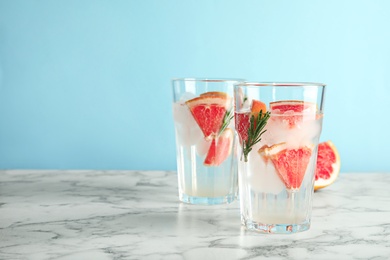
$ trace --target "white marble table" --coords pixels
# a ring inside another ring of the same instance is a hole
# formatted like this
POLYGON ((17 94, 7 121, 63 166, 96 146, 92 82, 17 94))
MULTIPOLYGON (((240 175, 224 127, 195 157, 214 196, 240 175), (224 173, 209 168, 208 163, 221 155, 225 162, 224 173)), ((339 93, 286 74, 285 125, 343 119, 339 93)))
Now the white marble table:
POLYGON ((311 230, 306 232, 289 235, 273 235, 248 232, 240 226, 238 202, 223 206, 196 206, 179 203, 177 197, 177 181, 175 172, 99 171, 13 171, 0 171, 0 259, 202 259, 271 259, 390 259, 390 174, 341 174, 334 185, 315 193, 311 230))

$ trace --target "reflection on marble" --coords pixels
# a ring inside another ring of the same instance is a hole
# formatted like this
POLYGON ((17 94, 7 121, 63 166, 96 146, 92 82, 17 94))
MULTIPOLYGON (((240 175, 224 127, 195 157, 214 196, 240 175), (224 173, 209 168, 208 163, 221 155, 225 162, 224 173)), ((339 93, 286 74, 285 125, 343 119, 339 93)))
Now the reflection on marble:
POLYGON ((311 230, 306 232, 290 235, 271 235, 248 232, 240 226, 238 203, 220 206, 197 206, 181 204, 177 197, 177 180, 175 172, 101 171, 0 171, 0 259, 217 259, 282 259, 390 259, 390 174, 341 174, 336 182, 332 186, 315 193, 311 230))

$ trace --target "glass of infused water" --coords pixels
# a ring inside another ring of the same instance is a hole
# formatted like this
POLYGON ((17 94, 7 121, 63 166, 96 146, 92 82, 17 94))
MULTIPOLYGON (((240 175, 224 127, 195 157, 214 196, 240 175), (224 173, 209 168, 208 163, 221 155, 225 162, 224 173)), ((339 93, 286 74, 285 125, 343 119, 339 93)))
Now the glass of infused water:
POLYGON ((193 204, 205 204, 209 205, 229 203, 233 201, 237 195, 237 172, 236 157, 234 153, 235 142, 233 101, 234 85, 241 80, 231 79, 211 79, 181 78, 172 80, 173 90, 173 115, 176 137, 176 150, 179 198, 181 202, 193 204))
POLYGON ((248 229, 268 233, 293 233, 308 230, 310 226, 316 162, 317 158, 317 148, 322 127, 323 113, 323 105, 325 85, 318 83, 275 83, 243 82, 235 85, 235 126, 238 138, 237 150, 241 223, 248 229))

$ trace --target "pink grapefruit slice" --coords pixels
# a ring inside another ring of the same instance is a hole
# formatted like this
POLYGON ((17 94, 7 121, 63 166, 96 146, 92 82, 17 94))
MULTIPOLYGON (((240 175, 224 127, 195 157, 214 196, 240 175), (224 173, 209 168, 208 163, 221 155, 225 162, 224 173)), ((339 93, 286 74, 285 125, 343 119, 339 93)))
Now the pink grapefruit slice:
MULTIPOLYGON (((308 115, 316 115, 317 111, 317 106, 315 103, 296 100, 284 100, 282 101, 270 102, 270 110, 272 114, 277 115, 283 115, 282 119, 287 121, 290 128, 293 128, 298 122, 303 120, 303 113, 308 117, 308 115)), ((312 117, 313 119, 316 117, 312 117)))
POLYGON ((223 92, 213 91, 209 91, 211 92, 206 92, 199 95, 202 97, 214 97, 229 98, 229 95, 227 93, 223 92))
POLYGON ((209 166, 217 166, 219 165, 226 160, 230 154, 232 149, 233 137, 233 131, 229 128, 223 131, 219 136, 213 139, 212 140, 211 144, 205 159, 204 164, 204 165, 209 166))
MULTIPOLYGON (((258 116, 259 114, 261 110, 263 114, 267 112, 266 104, 258 100, 253 100, 252 102, 251 111, 251 115, 253 115, 255 119, 256 119, 257 119, 258 116)), ((256 129, 256 120, 255 120, 254 122, 254 126, 256 129)))
POLYGON ((318 145, 317 166, 316 165, 315 181, 314 190, 318 190, 326 187, 330 185, 337 179, 340 169, 340 159, 336 146, 330 141, 326 141, 328 142, 323 142, 318 145))
POLYGON ((267 109, 266 104, 258 100, 252 100, 251 113, 253 115, 257 116, 260 111, 262 111, 262 113, 266 113, 267 109))
POLYGON ((264 146, 258 150, 259 154, 263 157, 264 160, 271 160, 275 168, 278 175, 285 185, 287 189, 292 190, 298 190, 300 187, 304 178, 306 170, 310 160, 312 153, 312 148, 305 146, 294 149, 286 148, 286 143, 281 143, 270 146, 264 146))
MULTIPOLYGON (((236 129, 240 138, 240 142, 245 141, 248 139, 248 131, 250 123, 250 117, 253 115, 256 119, 260 111, 262 111, 262 113, 266 113, 267 109, 266 104, 258 100, 252 100, 251 111, 249 112, 245 112, 243 113, 239 112, 235 114, 235 123, 236 129)), ((256 121, 255 124, 256 126, 256 121)))
POLYGON ((207 92, 196 98, 187 101, 186 104, 189 108, 195 120, 199 126, 203 133, 206 138, 217 135, 223 123, 223 119, 226 112, 230 109, 231 105, 231 98, 226 94, 220 94, 223 92, 207 92))
POLYGON ((248 132, 250 121, 249 123, 250 117, 250 112, 236 112, 235 115, 235 127, 240 140, 240 143, 247 140, 248 138, 248 132))
POLYGON ((297 112, 295 113, 310 112, 314 112, 314 114, 317 110, 317 107, 315 103, 296 100, 284 100, 280 101, 270 102, 270 110, 274 112, 275 113, 282 114, 288 111, 297 112))

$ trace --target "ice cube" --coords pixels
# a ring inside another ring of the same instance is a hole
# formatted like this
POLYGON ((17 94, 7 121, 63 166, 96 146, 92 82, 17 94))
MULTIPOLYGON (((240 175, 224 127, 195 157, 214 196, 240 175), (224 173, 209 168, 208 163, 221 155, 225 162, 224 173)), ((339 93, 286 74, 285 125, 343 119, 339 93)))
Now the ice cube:
POLYGON ((319 121, 320 120, 297 121, 293 128, 287 123, 279 117, 277 116, 275 117, 271 117, 268 121, 266 127, 267 132, 264 133, 262 137, 262 141, 269 146, 279 143, 285 142, 289 146, 286 148, 295 149, 304 146, 309 146, 316 142, 316 139, 320 133, 321 125, 319 121))
MULTIPOLYGON (((263 192, 265 193, 278 194, 286 187, 280 179, 273 165, 271 160, 267 160, 262 157, 258 152, 259 148, 265 144, 263 143, 259 143, 254 145, 252 150, 248 156, 248 162, 242 162, 247 164, 247 178, 250 185, 252 189, 256 192, 262 193, 263 192)), ((242 169, 245 169, 244 165, 242 169)))
POLYGON ((286 142, 286 133, 291 130, 285 122, 279 117, 271 117, 268 121, 266 127, 265 126, 266 132, 261 136, 262 142, 263 142, 269 146, 279 143, 286 142))
POLYGON ((173 104, 173 115, 177 132, 179 144, 180 145, 188 146, 193 145, 199 142, 199 140, 203 138, 203 134, 200 128, 195 120, 186 104, 177 102, 173 104))
POLYGON ((243 102, 241 110, 250 110, 251 104, 253 102, 248 99, 244 99, 246 100, 243 102))
POLYGON ((263 160, 260 155, 256 152, 251 153, 259 158, 251 158, 249 162, 250 163, 249 172, 250 170, 249 181, 252 189, 257 192, 276 194, 280 193, 285 187, 284 183, 282 182, 277 173, 271 160, 263 160))
POLYGON ((313 173, 313 171, 315 175, 316 163, 315 164, 316 160, 315 161, 312 154, 312 157, 310 159, 308 166, 307 166, 303 181, 301 185, 301 187, 307 187, 308 183, 308 182, 312 182, 313 178, 312 180, 313 173))
POLYGON ((175 122, 179 123, 183 123, 189 115, 192 116, 188 106, 184 103, 177 102, 173 104, 173 117, 175 122))
POLYGON ((197 144, 196 147, 196 151, 199 156, 205 156, 209 149, 211 144, 211 140, 206 140, 205 138, 201 138, 197 144))
POLYGON ((302 132, 301 141, 302 145, 306 145, 307 146, 311 144, 316 143, 318 142, 319 136, 321 132, 321 121, 319 120, 313 120, 304 122, 302 128, 302 132))

